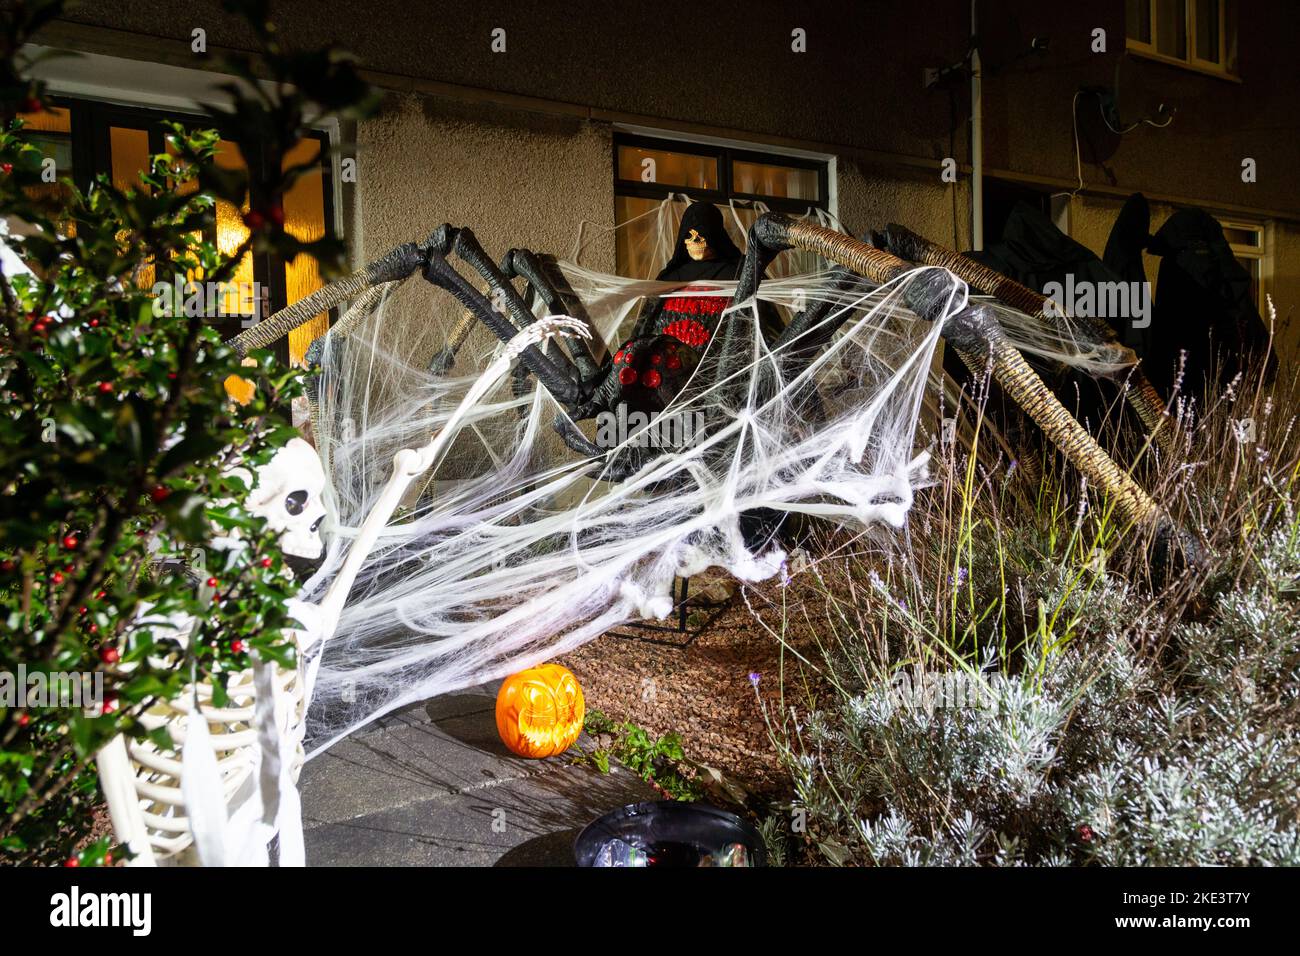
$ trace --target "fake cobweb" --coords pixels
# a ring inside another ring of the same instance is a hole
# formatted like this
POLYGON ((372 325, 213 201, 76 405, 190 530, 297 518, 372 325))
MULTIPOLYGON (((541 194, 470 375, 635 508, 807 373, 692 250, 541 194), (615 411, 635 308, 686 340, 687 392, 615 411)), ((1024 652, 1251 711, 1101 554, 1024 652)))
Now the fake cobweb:
MULTIPOLYGON (((606 457, 593 460, 567 448, 551 426, 564 409, 532 376, 517 374, 501 382, 461 420, 450 449, 415 486, 362 569, 319 667, 307 729, 312 754, 387 712, 424 699, 494 679, 569 651, 628 620, 669 614, 674 580, 716 567, 751 583, 779 575, 787 558, 776 530, 786 515, 802 515, 872 534, 896 535, 927 476, 927 451, 918 443, 918 423, 940 340, 940 325, 920 320, 904 303, 922 268, 882 288, 837 272, 806 253, 785 253, 749 302, 732 304, 723 318, 743 336, 743 359, 719 375, 720 339, 714 336, 682 392, 654 419, 577 423, 587 436, 609 447, 606 457), (837 329, 828 345, 802 354, 771 342, 774 315, 783 323, 817 303, 829 304, 821 329, 837 329), (645 464, 622 481, 601 480, 629 460, 645 464)), ((448 323, 430 320, 451 298, 416 276, 391 293, 375 311, 325 340, 314 433, 327 471, 327 558, 304 597, 326 587, 389 476, 394 452, 423 445, 441 429, 500 346, 483 333, 470 337, 449 374, 430 372, 430 361, 445 345, 448 323)), ((589 316, 597 362, 627 338, 645 298, 666 295, 733 295, 735 283, 711 282, 703 289, 610 275, 566 261, 558 266, 589 316)), ((1123 359, 1079 344, 1067 329, 1051 329, 1005 308, 1000 313, 1013 340, 1033 353, 1104 372, 1123 359)), ((664 261, 683 204, 669 200, 619 238, 641 263, 664 261)), ((965 286, 949 276, 948 316, 968 305, 965 286)), ((582 262, 600 236, 586 229, 571 256, 582 262)))

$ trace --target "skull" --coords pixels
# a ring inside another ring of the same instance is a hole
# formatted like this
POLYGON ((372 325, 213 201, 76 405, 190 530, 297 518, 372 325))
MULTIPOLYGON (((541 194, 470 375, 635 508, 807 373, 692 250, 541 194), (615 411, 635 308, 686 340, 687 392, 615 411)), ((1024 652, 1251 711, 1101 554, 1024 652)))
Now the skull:
POLYGON ((684 241, 686 250, 691 258, 696 261, 701 261, 713 258, 713 254, 705 237, 699 234, 697 230, 691 229, 689 235, 684 241))
POLYGON ((268 527, 279 534, 281 550, 286 555, 309 559, 319 558, 324 550, 319 530, 325 515, 325 507, 322 499, 325 477, 320 459, 314 448, 302 438, 294 438, 279 450, 269 462, 257 470, 255 483, 246 500, 246 507, 250 513, 266 519, 268 527))

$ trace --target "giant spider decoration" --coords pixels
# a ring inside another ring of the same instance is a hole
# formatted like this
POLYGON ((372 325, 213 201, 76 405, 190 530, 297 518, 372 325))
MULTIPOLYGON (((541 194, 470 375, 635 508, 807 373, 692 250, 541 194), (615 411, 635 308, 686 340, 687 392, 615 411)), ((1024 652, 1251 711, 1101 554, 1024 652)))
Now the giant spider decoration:
MULTIPOLYGON (((842 287, 864 280, 883 286, 917 267, 882 246, 895 249, 935 268, 919 274, 906 288, 907 305, 923 320, 944 322, 943 337, 969 361, 987 364, 993 377, 1082 474, 1111 497, 1119 513, 1136 525, 1154 525, 1162 549, 1177 541, 1190 554, 1196 553, 1193 539, 1180 532, 1126 470, 1118 466, 1061 404, 1007 338, 990 306, 976 302, 949 316, 954 274, 1010 304, 1046 318, 1052 313, 1042 296, 1001 276, 993 277, 971 260, 932 245, 894 225, 869 242, 776 213, 766 213, 753 223, 732 303, 748 303, 754 296, 768 266, 782 250, 799 249, 819 254, 839 266, 833 280, 842 287)), ((641 469, 656 453, 656 449, 622 449, 616 458, 586 437, 574 424, 620 406, 652 414, 664 410, 692 375, 700 371, 725 395, 735 372, 751 360, 752 310, 730 308, 706 294, 697 306, 652 304, 644 308, 632 337, 598 359, 584 340, 576 338, 547 351, 531 345, 520 355, 520 371, 535 376, 566 412, 556 416, 554 427, 571 450, 595 460, 601 478, 620 482, 641 469)), ((570 315, 591 325, 580 299, 567 284, 552 257, 512 248, 498 266, 485 252, 470 229, 442 225, 422 243, 406 243, 352 275, 332 283, 231 340, 240 353, 267 346, 313 316, 353 297, 358 300, 349 315, 372 309, 386 286, 417 273, 449 293, 504 343, 535 319, 531 301, 539 298, 549 313, 570 315), (464 262, 486 282, 490 295, 504 306, 504 314, 450 264, 452 256, 464 262), (522 294, 513 282, 518 277, 527 285, 522 294)), ((795 373, 827 345, 851 312, 822 300, 796 314, 769 344, 786 371, 795 373)), ((1135 403, 1153 432, 1161 425, 1159 402, 1139 379, 1135 403)), ((469 328, 464 321, 434 364, 448 369, 469 328)), ((1103 339, 1106 330, 1084 325, 1082 333, 1103 339)))

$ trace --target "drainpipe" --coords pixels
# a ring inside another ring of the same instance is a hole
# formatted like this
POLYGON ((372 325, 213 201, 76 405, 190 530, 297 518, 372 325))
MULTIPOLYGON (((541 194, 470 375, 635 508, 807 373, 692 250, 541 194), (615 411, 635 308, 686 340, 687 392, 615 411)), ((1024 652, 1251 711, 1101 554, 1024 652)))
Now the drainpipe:
POLYGON ((981 65, 979 50, 977 11, 978 0, 971 0, 971 51, 970 56, 971 90, 971 229, 972 233, 971 248, 975 251, 983 250, 983 207, 982 110, 981 65))

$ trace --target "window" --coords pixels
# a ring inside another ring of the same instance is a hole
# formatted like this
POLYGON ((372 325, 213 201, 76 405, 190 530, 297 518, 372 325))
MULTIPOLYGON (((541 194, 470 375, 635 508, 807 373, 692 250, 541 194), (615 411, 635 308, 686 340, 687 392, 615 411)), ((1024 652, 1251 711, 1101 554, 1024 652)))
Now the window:
MULTIPOLYGON (((36 114, 23 114, 30 141, 55 161, 60 176, 69 175, 84 190, 98 174, 107 174, 118 189, 139 188, 138 174, 147 168, 150 156, 167 150, 161 120, 175 120, 192 127, 211 126, 209 121, 193 116, 84 100, 58 98, 56 107, 36 114)), ((318 289, 322 284, 316 261, 302 254, 289 263, 267 255, 245 254, 232 280, 232 287, 217 308, 216 324, 223 339, 235 334, 250 321, 264 317, 318 289)), ((301 177, 283 198, 286 230, 302 241, 311 241, 333 231, 333 193, 328 164, 320 162, 320 174, 301 177)), ((248 210, 219 200, 213 239, 221 251, 228 254, 236 250, 248 235, 242 214, 248 210)), ((267 161, 259 144, 233 131, 219 143, 217 164, 242 169, 267 161)), ((279 347, 282 360, 301 364, 308 344, 328 329, 331 316, 322 314, 294 331, 279 347)), ((323 156, 324 132, 302 139, 283 160, 287 166, 323 156)))
POLYGON ((1221 219, 1220 223, 1223 229, 1224 235, 1236 260, 1245 268, 1251 279, 1251 292, 1252 298, 1262 317, 1267 315, 1263 289, 1266 258, 1264 236, 1264 226, 1257 223, 1250 223, 1221 219))
POLYGON ((1237 77, 1237 14, 1235 0, 1126 0, 1126 26, 1127 48, 1140 55, 1222 76, 1237 77))
MULTIPOLYGON (((684 194, 694 201, 710 201, 722 208, 730 228, 739 233, 747 229, 759 212, 756 205, 798 216, 828 209, 829 167, 825 161, 759 153, 731 148, 626 135, 615 136, 615 222, 618 227, 655 210, 665 199, 684 194)), ((639 278, 655 275, 662 264, 650 261, 659 250, 632 229, 616 228, 617 267, 621 275, 639 278)), ((743 236, 733 235, 739 247, 744 248, 743 236)))

